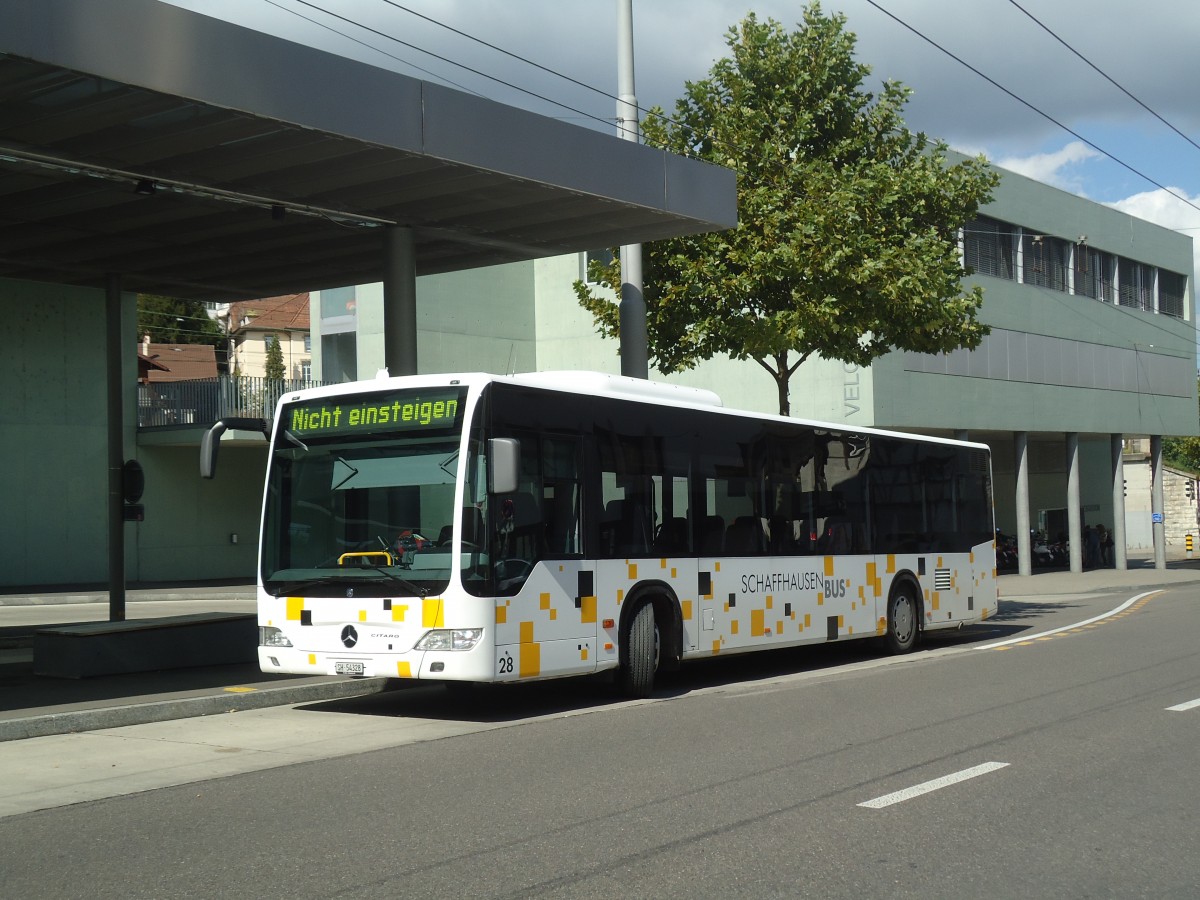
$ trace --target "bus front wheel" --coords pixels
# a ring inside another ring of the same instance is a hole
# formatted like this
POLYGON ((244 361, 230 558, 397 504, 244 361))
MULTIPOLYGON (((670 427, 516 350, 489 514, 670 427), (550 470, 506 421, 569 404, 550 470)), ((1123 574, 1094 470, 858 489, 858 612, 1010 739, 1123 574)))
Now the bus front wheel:
POLYGON ((906 653, 912 650, 916 643, 919 626, 920 608, 912 587, 906 584, 900 584, 894 587, 888 601, 887 631, 885 637, 885 643, 889 651, 896 654, 906 653))
POLYGON ((619 674, 619 685, 623 694, 632 698, 646 698, 650 696, 659 662, 659 634, 655 619, 653 603, 647 600, 634 613, 625 634, 623 661, 619 674))

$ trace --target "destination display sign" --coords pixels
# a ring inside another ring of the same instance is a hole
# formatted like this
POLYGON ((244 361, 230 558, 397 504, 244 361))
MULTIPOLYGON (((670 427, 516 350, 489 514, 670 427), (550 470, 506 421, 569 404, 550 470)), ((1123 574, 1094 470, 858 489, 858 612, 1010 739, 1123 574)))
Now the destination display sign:
POLYGON ((283 426, 297 438, 422 430, 439 430, 455 425, 464 397, 463 391, 456 389, 427 390, 409 389, 404 391, 313 400, 284 407, 283 426))

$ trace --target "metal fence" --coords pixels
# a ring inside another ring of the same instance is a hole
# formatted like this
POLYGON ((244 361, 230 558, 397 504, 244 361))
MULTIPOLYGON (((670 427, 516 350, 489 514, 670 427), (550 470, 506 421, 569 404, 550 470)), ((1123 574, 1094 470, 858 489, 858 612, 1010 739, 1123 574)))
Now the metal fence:
POLYGON ((138 385, 138 428, 147 428, 189 425, 207 427, 223 417, 238 416, 272 419, 279 398, 284 394, 298 389, 319 386, 321 382, 294 379, 269 381, 265 378, 222 376, 218 378, 144 384, 138 385))

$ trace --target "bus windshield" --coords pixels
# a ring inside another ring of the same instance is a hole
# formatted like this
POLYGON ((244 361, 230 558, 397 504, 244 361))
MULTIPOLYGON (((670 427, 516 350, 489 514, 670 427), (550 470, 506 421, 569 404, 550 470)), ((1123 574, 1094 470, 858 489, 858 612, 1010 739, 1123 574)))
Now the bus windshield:
POLYGON ((269 468, 261 563, 264 588, 273 595, 340 596, 422 596, 446 589, 454 566, 450 547, 462 425, 463 393, 456 388, 433 391, 407 390, 301 402, 283 407, 269 468))

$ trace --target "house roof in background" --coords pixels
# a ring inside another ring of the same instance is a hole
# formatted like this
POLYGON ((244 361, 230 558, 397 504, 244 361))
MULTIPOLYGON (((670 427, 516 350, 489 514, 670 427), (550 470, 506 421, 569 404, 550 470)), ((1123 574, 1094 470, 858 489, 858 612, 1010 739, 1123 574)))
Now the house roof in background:
POLYGON ((385 280, 385 234, 392 225, 412 228, 417 274, 438 273, 703 232, 736 225, 736 185, 734 172, 298 44, 152 0, 0 0, 0 276, 102 288, 116 272, 124 290, 206 300, 235 300, 385 280))
POLYGON ((230 305, 228 322, 230 335, 248 331, 301 331, 306 332, 310 331, 309 294, 305 292, 296 294, 237 302, 230 305))
POLYGON ((168 371, 166 366, 156 359, 138 352, 138 375, 139 381, 144 381, 149 380, 148 375, 153 372, 164 372, 168 371))
POLYGON ((149 343, 149 354, 138 354, 147 358, 156 366, 148 372, 148 381, 154 383, 209 378, 216 378, 218 374, 214 345, 200 344, 179 344, 149 343), (158 369, 165 368, 165 372, 158 369))

